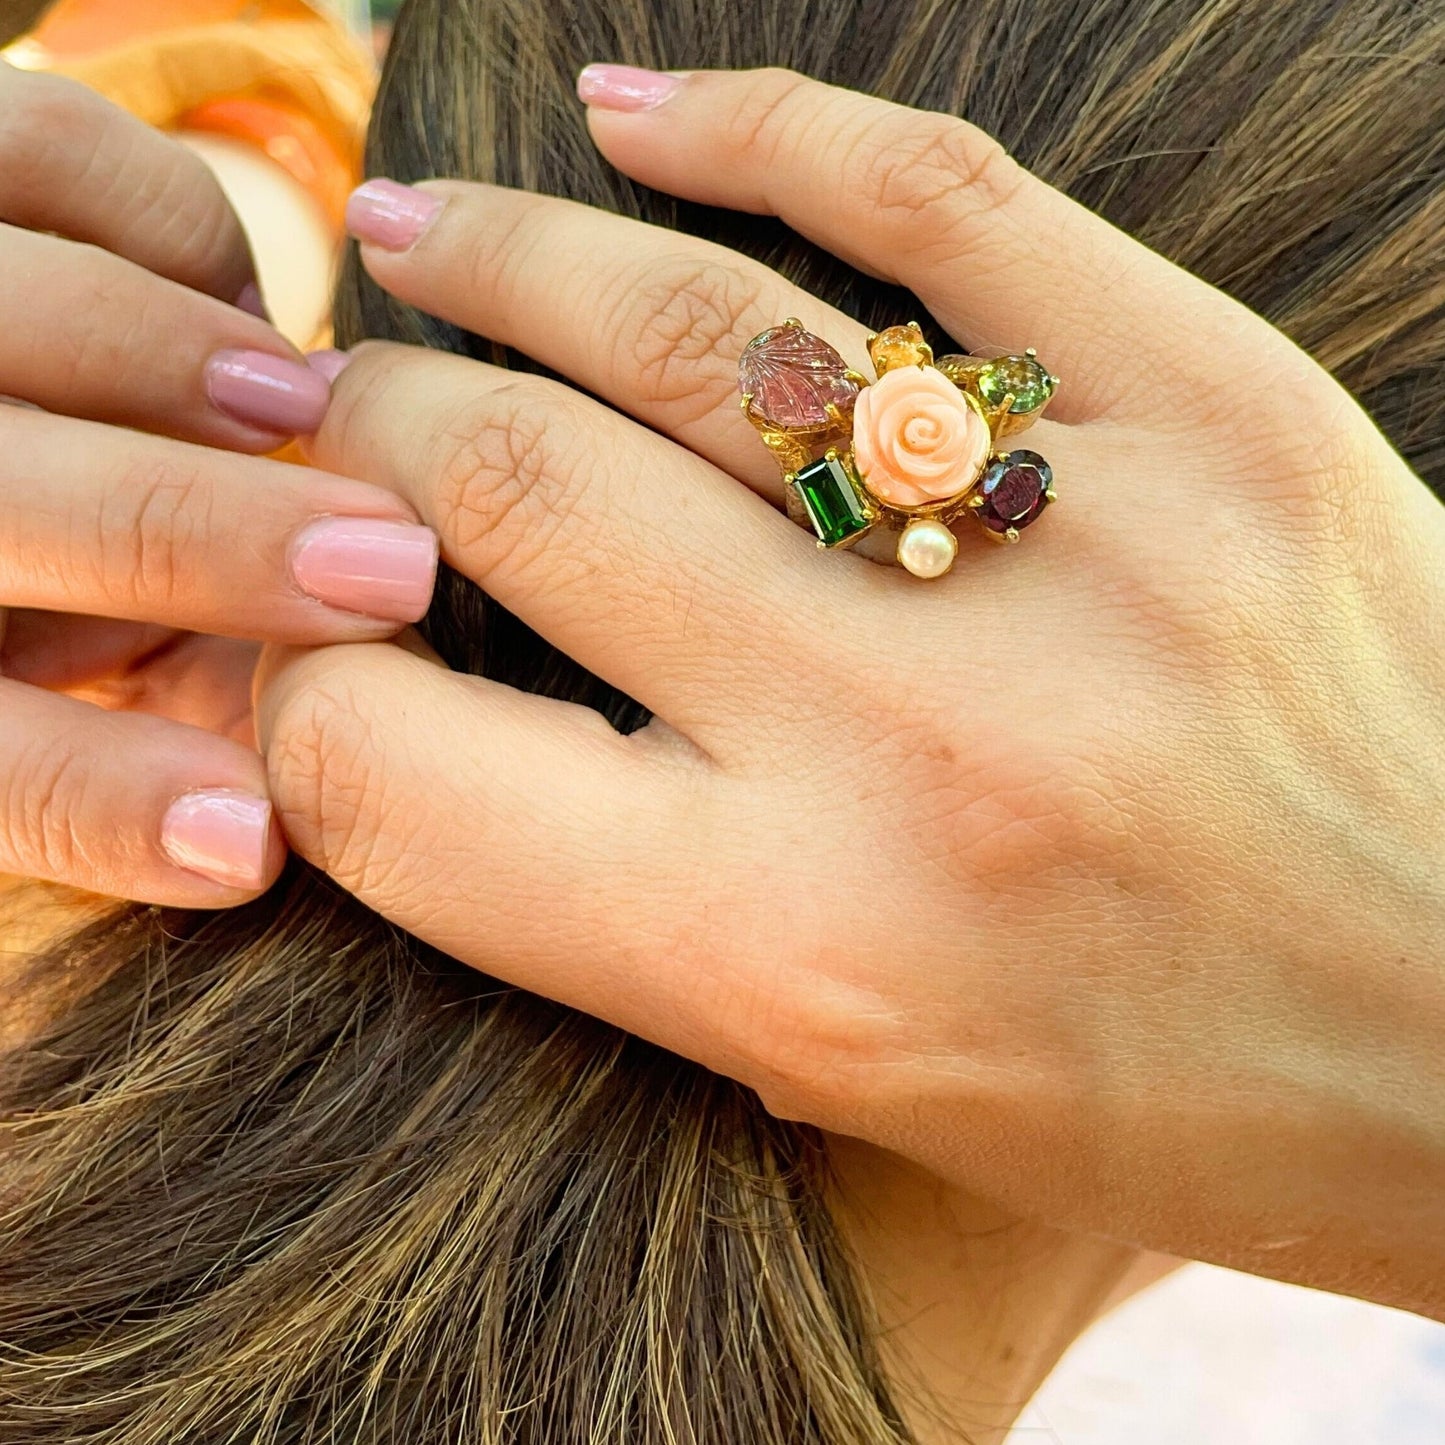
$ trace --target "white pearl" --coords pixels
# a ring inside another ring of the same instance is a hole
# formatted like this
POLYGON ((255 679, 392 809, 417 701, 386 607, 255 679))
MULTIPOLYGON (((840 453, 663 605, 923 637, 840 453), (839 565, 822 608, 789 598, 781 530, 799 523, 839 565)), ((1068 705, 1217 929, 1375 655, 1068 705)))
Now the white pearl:
POLYGON ((950 570, 957 552, 957 539, 950 529, 941 522, 931 519, 919 519, 909 523, 900 534, 897 550, 897 561, 912 574, 921 578, 935 578, 950 570))

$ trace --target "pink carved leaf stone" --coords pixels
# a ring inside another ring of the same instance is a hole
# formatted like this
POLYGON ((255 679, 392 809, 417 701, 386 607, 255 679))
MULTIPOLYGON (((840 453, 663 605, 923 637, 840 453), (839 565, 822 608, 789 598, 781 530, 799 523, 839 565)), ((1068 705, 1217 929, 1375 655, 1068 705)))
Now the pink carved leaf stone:
POLYGON ((831 402, 847 421, 860 389, 858 382, 848 377, 848 365, 835 349, 819 337, 798 326, 781 325, 766 330, 747 344, 739 363, 739 390, 752 397, 748 410, 760 421, 777 428, 818 428, 830 422, 827 406, 831 402))

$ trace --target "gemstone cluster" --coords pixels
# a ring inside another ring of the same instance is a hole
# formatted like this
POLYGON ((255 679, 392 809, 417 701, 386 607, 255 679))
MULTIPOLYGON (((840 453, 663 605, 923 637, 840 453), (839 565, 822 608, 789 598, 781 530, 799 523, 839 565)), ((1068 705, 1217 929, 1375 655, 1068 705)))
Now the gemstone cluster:
POLYGON ((916 323, 886 328, 868 341, 874 380, 851 368, 837 350, 792 319, 753 338, 739 361, 743 411, 773 452, 783 471, 793 513, 812 527, 821 547, 848 547, 870 532, 886 528, 897 531, 896 560, 917 577, 936 577, 950 569, 958 547, 953 523, 971 515, 993 540, 1016 541, 1054 499, 1051 468, 1037 452, 999 450, 1000 439, 1029 425, 1049 401, 1058 383, 1030 351, 1016 355, 935 357, 916 323))

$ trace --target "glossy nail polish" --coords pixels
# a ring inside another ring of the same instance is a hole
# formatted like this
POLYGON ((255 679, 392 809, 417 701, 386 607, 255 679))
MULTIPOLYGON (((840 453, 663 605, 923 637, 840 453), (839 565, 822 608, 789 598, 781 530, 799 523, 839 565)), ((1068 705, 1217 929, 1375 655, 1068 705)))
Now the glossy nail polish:
POLYGON ((667 99, 681 83, 681 78, 656 71, 630 66, 598 63, 589 65, 580 72, 577 82, 577 95, 584 104, 600 109, 627 112, 638 112, 652 109, 667 99))
POLYGON ((233 789, 207 789, 186 793, 172 802, 162 821, 161 842, 165 854, 179 867, 231 888, 259 888, 264 880, 272 807, 268 799, 233 789))
POLYGON ((423 617, 431 598, 437 568, 438 544, 436 535, 427 527, 380 519, 325 516, 307 525, 295 536, 290 553, 291 572, 300 590, 331 607, 387 621, 412 623, 423 617))
POLYGON ((370 179, 351 194, 346 207, 346 224, 349 234, 361 241, 394 252, 402 252, 411 248, 432 224, 444 206, 442 199, 426 192, 388 179, 370 179))
POLYGON ((330 402, 330 389, 325 377, 306 365, 262 352, 228 349, 212 355, 205 367, 206 390, 213 405, 226 416, 258 430, 283 435, 310 434, 319 428, 330 402))

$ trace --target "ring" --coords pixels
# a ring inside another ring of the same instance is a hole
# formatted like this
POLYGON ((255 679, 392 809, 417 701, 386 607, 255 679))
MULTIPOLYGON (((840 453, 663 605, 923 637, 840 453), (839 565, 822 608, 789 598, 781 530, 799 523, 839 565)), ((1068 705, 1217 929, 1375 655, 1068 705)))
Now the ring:
POLYGON ((1014 542, 1055 498, 1050 465, 1032 450, 1000 450, 1000 442, 1026 429, 1044 410, 1060 382, 1038 361, 1035 351, 999 356, 948 355, 936 360, 917 323, 889 327, 867 340, 875 381, 850 368, 838 351, 792 318, 753 337, 738 362, 742 408, 783 471, 789 517, 815 532, 820 549, 848 548, 875 530, 897 530, 896 561, 915 576, 939 577, 951 568, 959 545, 951 524, 970 515, 993 541, 1014 542))

